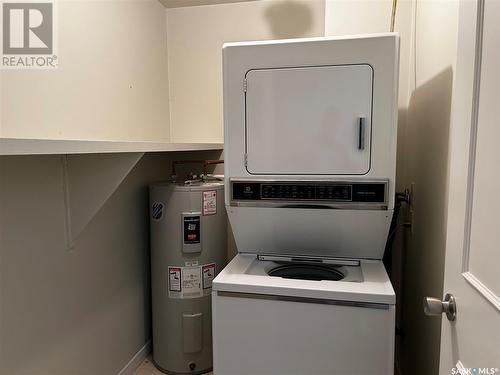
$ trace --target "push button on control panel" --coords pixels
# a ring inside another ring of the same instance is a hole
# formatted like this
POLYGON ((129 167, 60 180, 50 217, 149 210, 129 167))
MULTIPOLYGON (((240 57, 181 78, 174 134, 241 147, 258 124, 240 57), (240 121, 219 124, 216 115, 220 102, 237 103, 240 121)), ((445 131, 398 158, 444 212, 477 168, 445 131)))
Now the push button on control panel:
POLYGON ((324 186, 317 186, 317 199, 337 200, 341 200, 350 201, 351 199, 351 193, 352 185, 328 185, 324 186))
POLYGON ((291 185, 269 184, 262 184, 262 199, 289 199, 293 200, 314 199, 315 197, 315 186, 309 185, 291 185))
POLYGON ((350 201, 352 185, 312 185, 298 184, 294 185, 290 184, 263 184, 261 199, 294 200, 333 200, 350 201))

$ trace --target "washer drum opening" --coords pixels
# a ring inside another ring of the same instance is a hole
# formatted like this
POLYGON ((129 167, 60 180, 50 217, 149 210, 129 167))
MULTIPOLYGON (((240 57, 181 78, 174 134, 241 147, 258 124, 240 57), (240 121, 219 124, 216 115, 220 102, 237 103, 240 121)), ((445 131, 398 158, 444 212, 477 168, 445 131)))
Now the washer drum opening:
POLYGON ((335 281, 341 280, 346 276, 334 266, 331 266, 319 264, 291 264, 287 263, 275 267, 268 271, 268 275, 290 279, 296 279, 318 281, 324 280, 335 281))

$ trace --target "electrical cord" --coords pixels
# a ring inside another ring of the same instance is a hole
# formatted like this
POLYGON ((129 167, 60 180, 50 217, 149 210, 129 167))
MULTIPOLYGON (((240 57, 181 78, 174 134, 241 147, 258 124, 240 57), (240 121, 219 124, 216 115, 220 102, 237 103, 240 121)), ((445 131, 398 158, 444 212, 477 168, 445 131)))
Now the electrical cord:
MULTIPOLYGON (((405 203, 409 205, 410 203, 410 195, 408 189, 403 192, 397 192, 395 198, 395 203, 393 215, 391 222, 387 239, 384 253, 383 262, 388 274, 389 278, 392 279, 392 267, 393 245, 394 239, 396 235, 398 227, 398 219, 402 204, 405 203)), ((396 335, 402 337, 403 333, 400 327, 396 326, 396 335)))

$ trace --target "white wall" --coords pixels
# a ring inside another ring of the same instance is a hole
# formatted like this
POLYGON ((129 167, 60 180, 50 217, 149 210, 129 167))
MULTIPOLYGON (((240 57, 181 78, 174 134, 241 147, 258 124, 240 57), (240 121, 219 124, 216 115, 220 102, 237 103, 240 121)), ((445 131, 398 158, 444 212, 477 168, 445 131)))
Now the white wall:
POLYGON ((176 142, 206 141, 211 142, 223 142, 222 89, 222 46, 224 42, 314 36, 322 36, 324 32, 324 0, 298 0, 294 1, 282 0, 275 1, 264 0, 237 3, 192 7, 172 8, 167 10, 168 60, 170 95, 170 111, 171 139, 176 142))
POLYGON ((7 137, 124 140, 169 141, 166 30, 164 8, 157 0, 99 0, 93 1, 76 0, 72 1, 58 1, 58 19, 57 36, 59 43, 59 68, 54 70, 0 70, 0 136, 7 137))
MULTIPOLYGON (((104 204, 77 238, 71 251, 66 248, 64 179, 61 156, 0 156, 0 374, 17 375, 108 375, 117 374, 150 338, 150 285, 149 266, 148 183, 168 178, 172 160, 189 158, 200 159, 219 158, 220 151, 207 152, 146 154, 104 204)), ((90 165, 109 164, 115 154, 88 156, 90 165)), ((80 155, 72 173, 84 172, 85 155, 80 155)), ((89 205, 93 203, 95 193, 89 192, 87 198, 89 205)))

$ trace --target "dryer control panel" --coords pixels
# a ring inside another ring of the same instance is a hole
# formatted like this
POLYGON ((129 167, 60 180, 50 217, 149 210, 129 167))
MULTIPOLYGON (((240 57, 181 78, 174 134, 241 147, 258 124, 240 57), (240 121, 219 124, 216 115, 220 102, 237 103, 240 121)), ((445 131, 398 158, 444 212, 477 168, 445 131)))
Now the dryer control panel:
POLYGON ((264 181, 260 182, 250 181, 231 181, 231 185, 232 203, 245 202, 267 202, 271 201, 302 202, 316 202, 355 203, 374 203, 378 205, 386 204, 387 200, 387 188, 388 182, 318 182, 276 181, 270 182, 264 181))

